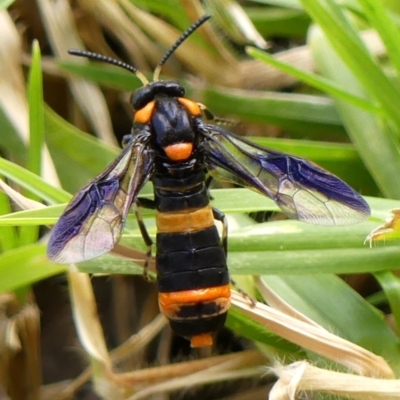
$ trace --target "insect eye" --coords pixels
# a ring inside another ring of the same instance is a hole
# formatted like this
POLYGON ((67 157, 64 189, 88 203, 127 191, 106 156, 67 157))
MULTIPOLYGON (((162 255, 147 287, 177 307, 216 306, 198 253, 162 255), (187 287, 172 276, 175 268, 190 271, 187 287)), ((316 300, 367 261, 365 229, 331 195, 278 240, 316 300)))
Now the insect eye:
POLYGON ((134 115, 134 121, 138 123, 145 124, 147 124, 150 120, 155 106, 155 102, 151 101, 142 108, 136 111, 134 115))
POLYGON ((201 114, 201 110, 198 104, 195 102, 187 98, 181 97, 179 97, 178 100, 180 103, 182 105, 187 109, 192 116, 198 116, 201 114))

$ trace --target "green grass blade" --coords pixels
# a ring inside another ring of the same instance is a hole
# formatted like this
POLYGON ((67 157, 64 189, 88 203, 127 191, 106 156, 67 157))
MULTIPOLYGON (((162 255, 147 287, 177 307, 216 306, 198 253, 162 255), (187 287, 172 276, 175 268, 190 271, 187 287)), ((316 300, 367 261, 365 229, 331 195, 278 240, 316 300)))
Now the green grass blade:
POLYGON ((374 104, 370 101, 354 95, 343 88, 330 81, 329 80, 315 74, 309 73, 278 60, 272 56, 258 49, 250 47, 246 47, 246 52, 252 57, 268 64, 272 65, 286 73, 287 73, 297 78, 307 84, 340 99, 347 101, 365 110, 373 112, 380 115, 384 115, 382 108, 374 104))
MULTIPOLYGON (((12 249, 17 247, 18 243, 18 237, 16 229, 12 226, 2 226, 0 230, 0 252, 4 252, 12 249)), ((10 202, 8 196, 0 191, 0 217, 11 213, 11 209, 10 202)))
POLYGON ((383 290, 390 305, 391 312, 394 318, 398 332, 400 328, 400 279, 391 271, 383 271, 373 274, 378 281, 383 290))
POLYGON ((400 116, 397 105, 400 103, 400 94, 396 89, 390 80, 383 72, 381 68, 372 57, 361 40, 345 18, 338 4, 330 0, 302 0, 302 4, 313 19, 325 33, 327 39, 335 51, 351 71, 355 74, 357 78, 370 95, 380 103, 388 117, 392 120, 397 127, 400 127, 400 116), (368 70, 368 74, 364 73, 368 70))
POLYGON ((134 6, 143 8, 147 11, 151 12, 157 15, 162 15, 165 19, 173 21, 175 26, 183 32, 192 22, 189 17, 183 6, 182 2, 174 0, 166 0, 162 1, 156 0, 129 0, 134 6))
MULTIPOLYGON (((293 275, 291 274, 312 275, 326 273, 344 274, 355 273, 366 273, 382 271, 389 269, 396 269, 400 263, 400 256, 398 248, 392 247, 371 249, 367 248, 350 248, 319 250, 295 250, 281 251, 231 252, 228 259, 229 268, 232 274, 242 275, 251 274, 255 275, 266 274, 293 275)), ((286 241, 283 239, 283 247, 286 241)))
POLYGON ((3 154, 12 154, 14 161, 24 166, 26 162, 26 147, 23 141, 22 142, 21 136, 16 128, 10 120, 5 111, 0 106, 0 129, 1 133, 0 138, 0 145, 2 149, 3 154))
POLYGON ((42 74, 40 66, 41 60, 39 45, 37 41, 34 40, 32 50, 32 62, 29 75, 28 90, 29 114, 29 120, 30 138, 28 150, 27 164, 27 169, 40 176, 41 171, 42 153, 44 141, 44 118, 42 82, 42 74))
POLYGON ((254 2, 262 4, 279 6, 280 7, 284 7, 302 10, 303 8, 300 1, 298 0, 253 0, 254 2))
POLYGON ((261 7, 245 7, 245 11, 260 34, 264 37, 278 36, 283 37, 304 37, 310 24, 310 19, 305 12, 300 10, 277 7, 259 8, 261 7))
POLYGON ((13 4, 15 0, 1 0, 0 3, 0 10, 4 10, 8 8, 11 4, 13 4))
POLYGON ((72 74, 107 87, 113 88, 125 91, 134 91, 142 85, 139 79, 133 74, 120 68, 111 67, 99 64, 85 64, 69 62, 58 62, 57 64, 60 68, 62 70, 72 74))
POLYGON ((359 0, 360 3, 367 18, 371 25, 375 28, 385 45, 387 51, 388 57, 396 71, 398 77, 400 74, 400 49, 399 51, 400 36, 399 27, 394 22, 386 10, 383 2, 375 0, 359 0))
MULTIPOLYGON (((29 130, 30 134, 29 143, 27 154, 27 169, 37 175, 41 176, 42 160, 42 154, 44 146, 44 133, 43 100, 41 61, 40 49, 37 41, 34 40, 32 48, 32 61, 29 75, 28 88, 29 120, 29 130)), ((20 229, 20 237, 21 245, 32 243, 38 239, 38 227, 31 226, 27 226, 20 229)), ((38 197, 29 192, 24 195, 38 202, 38 197)))
MULTIPOLYGON (((338 99, 335 103, 350 136, 364 163, 384 195, 391 198, 400 198, 400 158, 396 141, 388 125, 383 123, 381 119, 346 102, 338 99)), ((359 75, 355 76, 342 61, 340 56, 332 48, 327 37, 319 29, 314 29, 310 37, 310 45, 319 69, 325 76, 341 85, 346 85, 349 91, 360 96, 367 96, 359 81, 359 75)))
POLYGON ((116 158, 121 149, 111 147, 100 140, 78 129, 64 120, 50 109, 46 107, 45 112, 45 132, 46 142, 55 165, 58 175, 63 187, 72 193, 76 192, 78 189, 92 179, 108 165, 112 161, 116 158))
POLYGON ((256 93, 252 91, 215 88, 205 89, 203 101, 211 111, 217 115, 232 115, 245 121, 268 123, 274 124, 293 131, 308 135, 313 132, 317 132, 336 133, 342 129, 342 123, 330 99, 320 96, 270 92, 256 93))
POLYGON ((42 244, 33 244, 20 247, 16 249, 8 251, 0 255, 0 293, 8 291, 12 291, 33 283, 37 281, 62 272, 66 270, 67 266, 63 265, 57 265, 49 261, 46 254, 46 247, 42 244))
POLYGON ((51 225, 56 223, 63 210, 65 209, 66 204, 58 204, 38 209, 28 210, 16 212, 5 214, 0 216, 0 226, 4 227, 9 226, 18 226, 41 225, 51 225))
POLYGON ((41 199, 51 204, 66 203, 72 196, 67 192, 56 188, 49 184, 40 177, 25 169, 3 158, 0 158, 0 174, 1 174, 38 196, 41 199))

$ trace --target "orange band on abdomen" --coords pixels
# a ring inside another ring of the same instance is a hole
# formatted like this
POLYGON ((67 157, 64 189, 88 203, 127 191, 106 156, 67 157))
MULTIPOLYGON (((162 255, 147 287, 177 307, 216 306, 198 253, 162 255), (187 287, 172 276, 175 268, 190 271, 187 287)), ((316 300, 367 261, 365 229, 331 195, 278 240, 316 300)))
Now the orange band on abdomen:
POLYGON ((170 292, 159 293, 159 300, 164 304, 174 304, 178 303, 181 304, 202 302, 211 301, 221 297, 230 297, 231 293, 229 285, 224 285, 215 287, 184 291, 170 292))
MULTIPOLYGON (((215 303, 216 315, 221 314, 229 310, 230 304, 231 293, 229 285, 217 286, 219 287, 204 288, 196 290, 192 290, 164 293, 159 293, 159 304, 161 312, 169 319, 179 319, 179 313, 183 307, 202 303, 204 304, 209 303, 215 303)), ((198 318, 203 316, 199 315, 198 316, 194 316, 191 318, 198 318)))
POLYGON ((176 233, 197 231, 214 225, 214 219, 211 206, 207 206, 202 208, 193 210, 193 209, 178 211, 180 212, 157 212, 156 217, 156 222, 158 233, 176 233))

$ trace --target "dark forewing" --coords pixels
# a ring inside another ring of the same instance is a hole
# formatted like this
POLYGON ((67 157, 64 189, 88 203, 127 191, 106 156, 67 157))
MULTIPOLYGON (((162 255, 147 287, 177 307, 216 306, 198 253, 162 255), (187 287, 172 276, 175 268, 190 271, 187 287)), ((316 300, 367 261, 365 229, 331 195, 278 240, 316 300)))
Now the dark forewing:
POLYGON ((204 129, 205 162, 210 173, 217 179, 227 180, 255 190, 272 198, 290 218, 319 225, 343 225, 357 223, 367 218, 370 214, 369 206, 361 196, 339 178, 309 161, 258 146, 218 127, 205 124, 204 129))
POLYGON ((118 241, 121 235, 129 208, 144 184, 149 178, 152 172, 153 164, 153 153, 147 147, 148 138, 143 135, 139 135, 132 139, 119 156, 111 165, 77 193, 67 207, 51 233, 47 251, 50 259, 57 263, 75 263, 91 259, 110 251, 118 241))

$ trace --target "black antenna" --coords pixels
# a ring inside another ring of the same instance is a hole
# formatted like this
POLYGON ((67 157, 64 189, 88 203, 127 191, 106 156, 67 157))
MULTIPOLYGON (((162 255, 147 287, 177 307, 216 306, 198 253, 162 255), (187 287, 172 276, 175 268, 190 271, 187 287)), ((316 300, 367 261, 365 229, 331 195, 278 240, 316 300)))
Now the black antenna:
MULTIPOLYGON (((68 52, 69 54, 94 60, 104 62, 121 67, 135 74, 140 80, 145 87, 149 82, 143 73, 139 71, 134 67, 126 63, 101 54, 88 51, 84 50, 74 49, 69 49, 68 52)), ((162 58, 155 68, 153 75, 153 81, 158 81, 159 77, 162 67, 169 58, 180 45, 195 31, 206 21, 211 18, 211 15, 205 14, 190 26, 188 29, 183 32, 177 40, 170 48, 162 58)))
POLYGON ((162 67, 169 58, 178 47, 195 31, 205 22, 212 17, 210 14, 205 14, 191 25, 188 29, 183 32, 177 40, 170 48, 162 58, 155 68, 153 76, 153 81, 158 81, 159 77, 162 67))
POLYGON ((104 62, 121 67, 135 74, 139 78, 143 85, 147 85, 149 83, 147 79, 144 74, 139 71, 133 66, 121 61, 112 58, 101 54, 88 51, 84 50, 74 49, 69 49, 68 52, 69 54, 99 61, 104 62))

